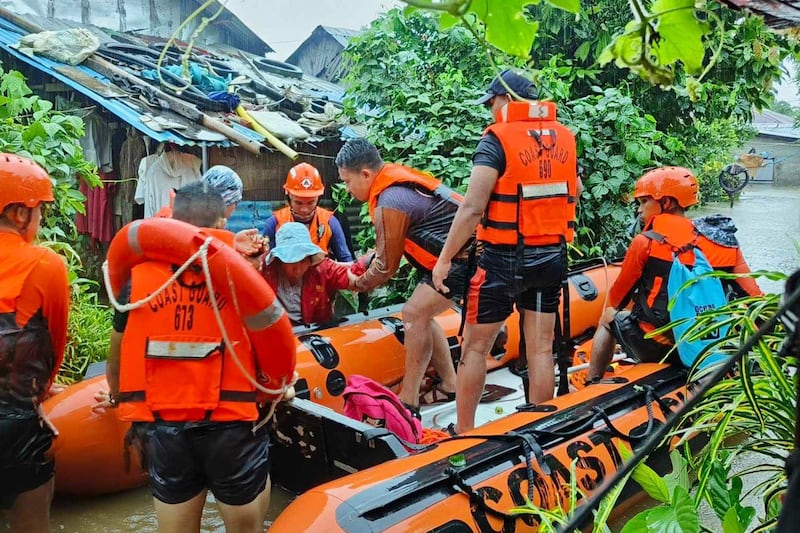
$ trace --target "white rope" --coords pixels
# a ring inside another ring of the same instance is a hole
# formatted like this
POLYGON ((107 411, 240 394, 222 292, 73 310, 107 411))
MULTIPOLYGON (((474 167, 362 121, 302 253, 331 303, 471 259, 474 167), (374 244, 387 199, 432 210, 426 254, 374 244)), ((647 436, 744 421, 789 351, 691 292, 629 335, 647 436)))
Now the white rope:
MULTIPOLYGON (((138 301, 123 305, 118 302, 111 287, 108 261, 104 262, 102 269, 109 299, 113 307, 120 312, 126 312, 137 309, 148 303, 175 281, 188 268, 200 257, 206 285, 214 314, 222 336, 225 346, 239 369, 251 385, 261 392, 277 397, 272 402, 267 416, 257 425, 253 427, 254 432, 271 419, 279 402, 283 399, 290 387, 294 386, 298 377, 296 372, 290 380, 283 379, 280 387, 276 389, 271 389, 260 384, 247 370, 239 358, 230 339, 221 315, 214 288, 208 261, 208 249, 214 238, 209 236, 196 252, 160 287, 149 296, 138 301)), ((229 278, 229 283, 233 300, 236 302, 235 291, 229 278)), ((238 301, 236 306, 238 311, 238 301)))
POLYGON ((126 304, 120 304, 113 293, 110 278, 108 260, 103 263, 102 268, 107 294, 112 305, 118 312, 126 312, 137 309, 145 305, 151 301, 158 295, 169 287, 172 283, 176 281, 185 270, 200 257, 204 254, 207 254, 207 250, 213 238, 209 237, 197 251, 161 286, 149 296, 138 301, 126 304))
POLYGON ((234 349, 223 322, 213 287, 213 283, 208 262, 207 249, 201 248, 201 261, 212 307, 226 347, 232 355, 235 362, 241 371, 252 385, 258 390, 267 394, 279 396, 278 401, 283 397, 290 386, 293 386, 296 381, 294 375, 290 383, 284 378, 279 389, 272 389, 265 387, 256 381, 245 368, 239 359, 234 349))

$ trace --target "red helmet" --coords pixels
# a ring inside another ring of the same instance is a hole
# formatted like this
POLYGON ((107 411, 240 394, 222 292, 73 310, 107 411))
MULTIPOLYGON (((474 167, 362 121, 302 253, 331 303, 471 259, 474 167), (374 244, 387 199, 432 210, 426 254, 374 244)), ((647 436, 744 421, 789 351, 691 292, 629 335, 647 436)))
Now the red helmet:
POLYGON ((656 200, 666 197, 673 197, 682 208, 686 208, 697 203, 698 184, 696 178, 688 168, 670 166, 657 168, 646 173, 637 180, 633 194, 633 198, 650 197, 656 200))
POLYGON ((32 160, 8 153, 0 153, 0 213, 9 205, 20 203, 31 208, 36 207, 40 202, 54 201, 52 182, 47 172, 40 166, 32 160))
POLYGON ((318 197, 324 194, 324 185, 317 169, 308 163, 300 163, 292 168, 289 172, 284 187, 284 189, 287 194, 303 197, 318 197))

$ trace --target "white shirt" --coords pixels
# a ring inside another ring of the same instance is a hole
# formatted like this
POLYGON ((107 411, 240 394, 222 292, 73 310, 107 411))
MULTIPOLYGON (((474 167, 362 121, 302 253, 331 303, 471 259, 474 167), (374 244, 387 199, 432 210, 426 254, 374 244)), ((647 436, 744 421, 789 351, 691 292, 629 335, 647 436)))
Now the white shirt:
POLYGON ((139 180, 134 198, 137 203, 145 205, 144 214, 145 218, 154 216, 162 207, 169 205, 170 199, 169 193, 171 189, 178 189, 187 184, 200 180, 202 161, 194 155, 173 150, 156 155, 147 156, 140 161, 138 172, 139 180))

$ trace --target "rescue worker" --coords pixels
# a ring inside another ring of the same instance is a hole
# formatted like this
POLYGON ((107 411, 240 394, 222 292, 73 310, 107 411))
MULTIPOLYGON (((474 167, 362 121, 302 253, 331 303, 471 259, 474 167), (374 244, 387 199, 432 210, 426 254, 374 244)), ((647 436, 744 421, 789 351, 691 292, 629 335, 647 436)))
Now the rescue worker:
POLYGON ((455 395, 455 373, 446 336, 434 317, 448 309, 463 293, 468 275, 468 252, 473 240, 468 236, 454 255, 456 259, 446 273, 445 285, 449 288, 448 296, 432 288, 431 270, 441 249, 462 197, 430 175, 402 165, 384 162, 375 146, 365 139, 353 139, 346 142, 335 158, 340 177, 351 196, 367 203, 376 234, 376 254, 363 275, 353 277, 353 289, 365 293, 389 280, 397 270, 403 255, 420 272, 421 280, 402 310, 405 335, 406 363, 400 398, 416 414, 420 404, 454 400, 455 395), (420 396, 420 386, 431 362, 439 380, 426 395, 420 396))
MULTIPOLYGON (((736 229, 730 218, 717 215, 691 220, 685 216, 686 209, 697 203, 697 180, 691 171, 682 167, 660 167, 645 173, 636 183, 633 195, 639 202, 638 213, 644 228, 632 241, 627 251, 618 277, 609 290, 609 306, 602 316, 593 340, 588 383, 600 380, 612 358, 615 344, 620 343, 626 354, 643 362, 658 362, 670 353, 669 361, 681 364, 670 333, 645 339, 646 334, 669 323, 667 286, 674 250, 679 249, 678 258, 683 264, 694 265, 694 256, 691 252, 691 245, 697 246, 714 269, 741 274, 751 272, 734 236, 736 229), (650 230, 665 238, 665 242, 658 242, 647 235, 650 230), (623 309, 632 298, 633 304, 631 312, 623 309)), ((750 276, 722 282, 737 295, 761 295, 761 290, 750 276)))
POLYGON ((33 245, 42 217, 42 202, 54 201, 52 182, 46 171, 34 162, 13 154, 1 153, 0 158, 0 403, 0 509, 10 510, 11 530, 15 532, 49 532, 49 515, 53 492, 54 461, 47 454, 56 432, 45 420, 40 410, 41 402, 52 392, 58 391, 53 383, 61 363, 66 343, 69 302, 69 286, 66 265, 60 257, 49 249, 33 245))
POLYGON ((318 170, 308 163, 301 163, 291 168, 287 176, 284 188, 287 206, 275 211, 265 224, 263 234, 273 243, 278 229, 287 222, 301 222, 307 227, 313 243, 321 248, 325 254, 341 262, 353 262, 353 257, 348 246, 347 239, 340 223, 332 211, 323 208, 318 205, 319 199, 324 193, 324 185, 318 170))
MULTIPOLYGON (((197 266, 186 271, 163 292, 164 296, 129 312, 115 314, 107 370, 110 394, 95 396, 99 403, 95 407, 117 407, 119 418, 133 422, 129 438, 141 446, 150 481, 160 531, 198 531, 208 488, 214 494, 227 531, 244 532, 262 531, 269 500, 269 436, 263 429, 254 433, 254 422, 258 416, 255 389, 223 345, 222 334, 209 300, 204 275, 197 266)), ((233 235, 220 229, 224 224, 225 205, 219 191, 203 182, 196 182, 179 189, 175 197, 173 218, 204 228, 203 232, 231 244, 233 235)), ((173 275, 175 265, 150 261, 133 268, 130 285, 118 298, 121 303, 141 301, 155 291, 173 275)), ((257 361, 235 305, 220 305, 219 310, 233 345, 241 348, 235 354, 251 376, 256 376, 258 367, 266 368, 269 361, 257 361)))
POLYGON ((522 315, 529 379, 529 402, 538 403, 551 399, 554 393, 553 338, 562 280, 566 277, 566 242, 572 241, 576 202, 581 186, 578 178, 574 135, 556 120, 556 109, 553 103, 529 101, 537 96, 531 81, 507 69, 491 83, 486 94, 476 102, 489 108, 496 121, 485 130, 473 157, 473 167, 464 201, 459 208, 433 272, 433 283, 438 290, 447 291, 445 280, 453 261, 477 227, 477 240, 483 244, 475 275, 471 278, 466 309, 467 313, 457 383, 457 423, 454 430, 459 433, 473 429, 476 410, 486 377, 486 355, 515 304, 522 315))
POLYGON ((280 226, 277 232, 275 245, 266 257, 262 274, 277 296, 294 325, 329 322, 333 317, 333 302, 338 291, 349 289, 351 284, 348 272, 353 267, 355 273, 361 273, 365 270, 360 263, 354 263, 352 267, 342 263, 338 263, 325 256, 321 248, 313 243, 306 225, 296 222, 289 222, 280 226))

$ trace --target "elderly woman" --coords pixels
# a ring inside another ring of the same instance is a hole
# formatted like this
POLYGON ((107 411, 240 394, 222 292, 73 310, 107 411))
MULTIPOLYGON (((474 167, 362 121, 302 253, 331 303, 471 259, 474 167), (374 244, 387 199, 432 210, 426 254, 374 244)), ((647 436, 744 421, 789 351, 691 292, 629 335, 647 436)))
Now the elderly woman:
POLYGON ((333 301, 338 290, 352 289, 347 272, 352 270, 357 276, 365 270, 361 263, 348 264, 338 263, 326 257, 321 248, 312 242, 308 229, 304 224, 296 222, 287 222, 280 227, 276 233, 276 243, 265 259, 262 274, 274 291, 293 324, 325 323, 333 318, 333 301))

